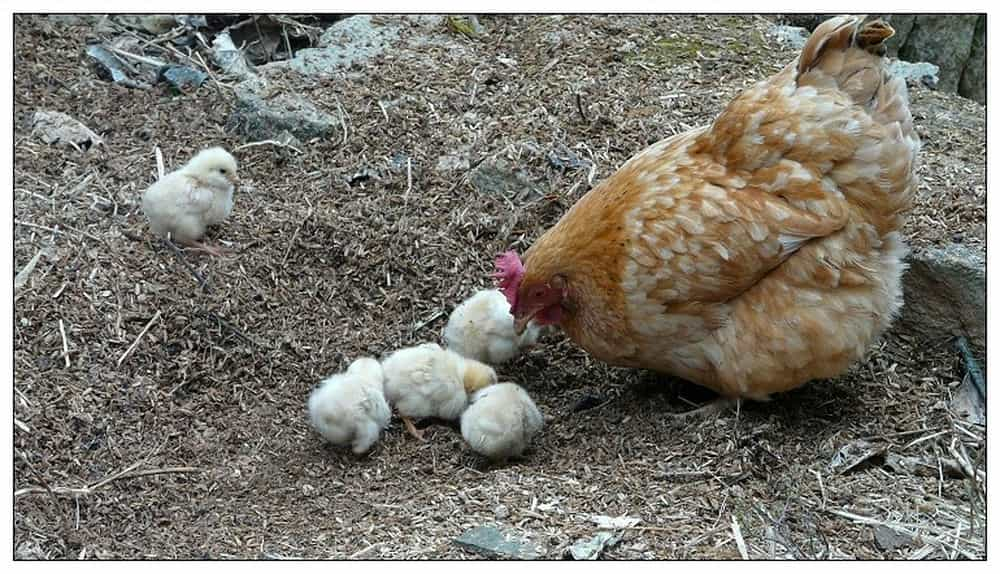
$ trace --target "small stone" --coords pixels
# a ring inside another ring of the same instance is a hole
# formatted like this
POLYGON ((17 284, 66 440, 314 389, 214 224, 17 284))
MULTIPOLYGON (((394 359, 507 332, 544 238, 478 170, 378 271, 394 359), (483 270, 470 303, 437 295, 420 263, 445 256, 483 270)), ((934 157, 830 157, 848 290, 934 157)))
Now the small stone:
POLYGON ((495 517, 499 520, 506 519, 510 514, 509 510, 506 505, 501 504, 494 508, 494 513, 495 517))
POLYGON ((889 551, 910 545, 913 541, 912 537, 906 534, 902 533, 883 525, 874 527, 874 537, 875 543, 881 550, 889 551))
POLYGON ((873 463, 878 459, 884 460, 885 451, 885 447, 873 445, 872 443, 862 440, 857 440, 842 446, 832 458, 829 466, 831 471, 842 474, 845 474, 855 470, 858 470, 869 463, 873 463))
POLYGON ((200 86, 207 80, 208 76, 206 73, 186 66, 170 65, 160 69, 158 75, 160 79, 164 80, 179 91, 186 92, 193 90, 200 86))
POLYGON ((439 172, 457 171, 468 170, 471 164, 468 156, 457 154, 448 154, 439 158, 435 169, 439 172))
POLYGON ((895 60, 890 63, 888 67, 890 74, 901 77, 908 81, 911 85, 919 82, 923 85, 931 89, 936 89, 939 79, 939 67, 933 64, 925 62, 921 62, 913 63, 900 60, 895 60))
POLYGON ((42 139, 46 144, 66 144, 79 148, 86 149, 94 145, 102 144, 103 140, 94 132, 77 120, 64 113, 51 111, 36 111, 32 119, 32 133, 42 139))
POLYGON ((799 49, 803 47, 808 39, 810 32, 805 28, 796 26, 781 25, 772 27, 773 34, 782 42, 794 49, 799 49))
POLYGON ((542 550, 531 542, 503 532, 494 526, 482 525, 466 531, 454 542, 459 546, 467 550, 492 558, 526 560, 534 560, 542 557, 542 550))
POLYGON ((610 532, 599 532, 590 539, 582 539, 578 541, 568 549, 569 556, 574 560, 597 560, 603 553, 607 549, 615 545, 620 541, 620 537, 610 532))

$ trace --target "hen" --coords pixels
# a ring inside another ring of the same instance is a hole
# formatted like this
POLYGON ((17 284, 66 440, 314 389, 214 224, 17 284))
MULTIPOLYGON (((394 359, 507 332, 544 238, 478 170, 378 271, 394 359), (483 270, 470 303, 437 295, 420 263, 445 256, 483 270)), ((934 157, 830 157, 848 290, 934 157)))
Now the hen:
POLYGON ((644 150, 583 197, 526 251, 523 265, 515 252, 497 258, 499 284, 510 302, 518 332, 530 322, 559 325, 569 337, 595 357, 614 365, 647 369, 678 376, 716 391, 726 398, 766 400, 769 395, 843 373, 889 325, 902 304, 901 277, 906 249, 899 232, 913 194, 919 141, 913 125, 904 81, 886 72, 883 42, 895 33, 886 23, 841 15, 823 22, 809 38, 795 62, 736 97, 712 124, 670 137, 644 150))

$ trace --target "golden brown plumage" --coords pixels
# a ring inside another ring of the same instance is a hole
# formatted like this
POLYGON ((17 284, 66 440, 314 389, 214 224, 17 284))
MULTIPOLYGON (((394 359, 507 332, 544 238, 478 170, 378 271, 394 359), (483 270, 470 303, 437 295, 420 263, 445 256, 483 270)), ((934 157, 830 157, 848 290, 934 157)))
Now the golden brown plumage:
POLYGON ((912 197, 919 141, 912 125, 904 80, 887 76, 881 43, 893 33, 886 24, 843 15, 822 23, 807 41, 798 60, 735 98, 712 124, 666 139, 644 150, 581 199, 525 253, 523 274, 510 254, 499 262, 501 283, 520 328, 532 317, 541 324, 559 324, 571 339, 598 358, 615 365, 641 367, 680 376, 731 397, 763 398, 814 379, 836 376, 860 358, 900 308, 904 247, 898 232, 912 197))

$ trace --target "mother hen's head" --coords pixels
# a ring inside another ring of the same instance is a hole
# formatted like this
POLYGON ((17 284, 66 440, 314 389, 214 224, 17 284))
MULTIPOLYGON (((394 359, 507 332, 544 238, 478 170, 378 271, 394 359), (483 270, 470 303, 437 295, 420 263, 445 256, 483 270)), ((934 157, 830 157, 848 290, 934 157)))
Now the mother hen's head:
POLYGON ((515 320, 515 332, 519 335, 524 332, 529 322, 533 321, 540 325, 557 324, 562 318, 562 305, 566 292, 566 285, 561 275, 554 275, 548 283, 540 284, 523 284, 525 269, 516 251, 508 251, 496 257, 496 271, 493 275, 511 307, 510 311, 515 320))

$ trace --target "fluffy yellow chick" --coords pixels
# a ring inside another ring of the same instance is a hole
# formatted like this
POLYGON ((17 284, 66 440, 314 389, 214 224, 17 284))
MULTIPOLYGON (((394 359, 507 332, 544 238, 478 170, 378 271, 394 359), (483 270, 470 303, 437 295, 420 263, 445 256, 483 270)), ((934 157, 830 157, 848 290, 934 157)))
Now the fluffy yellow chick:
POLYGON ((454 309, 443 332, 443 337, 448 348, 468 358, 491 364, 500 364, 517 356, 521 350, 536 343, 541 329, 532 322, 520 336, 514 332, 514 319, 510 312, 510 305, 503 293, 495 289, 480 290, 454 309))
POLYGON ((199 152, 183 167, 166 175, 147 189, 143 195, 142 208, 148 220, 153 233, 162 238, 169 237, 178 243, 200 249, 214 255, 221 255, 221 251, 200 242, 208 226, 220 223, 230 215, 233 205, 233 193, 237 182, 237 162, 233 156, 220 147, 212 147, 199 152))
POLYGON ((521 456, 531 441, 541 430, 544 425, 542 414, 524 389, 514 383, 503 383, 484 388, 475 393, 472 398, 472 403, 461 416, 461 434, 472 450, 495 461, 521 456))
POLYGON ((475 360, 465 358, 434 343, 425 344, 398 350, 384 360, 382 365, 385 376, 385 394, 390 403, 397 409, 408 431, 417 438, 423 440, 423 433, 414 426, 412 419, 417 418, 433 417, 445 420, 457 420, 468 404, 468 395, 497 382, 496 373, 491 367, 475 360))
POLYGON ((379 362, 371 358, 361 358, 354 361, 345 373, 334 375, 326 379, 311 395, 308 404, 312 425, 321 435, 333 444, 342 445, 350 444, 354 453, 359 454, 366 452, 378 439, 382 430, 387 427, 391 417, 391 412, 383 393, 383 371, 379 362))

